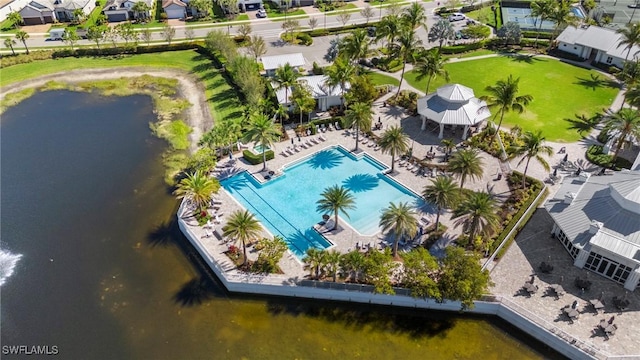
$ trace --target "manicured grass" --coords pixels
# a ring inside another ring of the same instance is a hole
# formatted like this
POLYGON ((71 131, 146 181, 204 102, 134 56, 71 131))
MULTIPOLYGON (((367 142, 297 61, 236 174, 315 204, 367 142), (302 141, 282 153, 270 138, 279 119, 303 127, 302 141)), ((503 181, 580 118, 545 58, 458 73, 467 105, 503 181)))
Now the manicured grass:
POLYGON ((147 68, 170 68, 181 69, 192 74, 203 83, 211 112, 216 121, 241 118, 243 106, 239 100, 236 93, 229 85, 218 70, 207 57, 192 50, 113 57, 79 58, 62 58, 54 60, 35 61, 30 63, 17 65, 2 69, 0 73, 0 86, 5 86, 17 82, 52 73, 79 69, 124 67, 128 66, 143 66, 147 68))
POLYGON ((405 0, 385 0, 381 1, 379 0, 375 0, 373 1, 369 1, 368 4, 370 4, 372 6, 385 5, 397 3, 403 3, 407 1, 405 0))
MULTIPOLYGON (((450 83, 459 83, 473 89, 478 97, 486 95, 485 87, 494 85, 498 80, 505 79, 510 73, 516 78, 520 77, 519 90, 520 95, 528 94, 533 96, 533 100, 523 114, 507 113, 503 123, 509 126, 517 125, 526 130, 541 130, 549 141, 573 142, 582 138, 569 120, 574 119, 576 114, 590 116, 610 106, 618 91, 617 85, 595 71, 573 66, 554 59, 521 56, 515 57, 500 56, 491 58, 450 63, 445 66, 450 76, 450 83)), ((415 88, 423 91, 426 87, 426 78, 418 83, 414 70, 405 74, 405 79, 415 88)), ((431 82, 430 93, 445 83, 443 79, 437 78, 431 82)))
POLYGON ((468 52, 459 54, 447 54, 443 55, 443 57, 448 58, 466 58, 479 56, 486 55, 495 54, 496 52, 491 50, 485 49, 480 49, 468 52))
POLYGON ((496 9, 497 21, 497 25, 496 23, 493 11, 492 12, 491 7, 484 7, 484 8, 477 10, 472 11, 465 14, 468 18, 472 18, 497 29, 502 26, 501 12, 499 8, 496 9))
MULTIPOLYGON (((278 19, 282 18, 283 21, 286 13, 279 11, 271 11, 267 8, 267 14, 268 18, 273 19, 278 19)), ((299 15, 306 15, 305 11, 302 9, 299 9, 295 10, 289 10, 286 14, 287 17, 299 15)))
POLYGON ((379 85, 389 85, 398 86, 399 84, 399 80, 393 77, 386 75, 374 72, 372 72, 368 74, 368 76, 374 85, 378 86, 379 85))

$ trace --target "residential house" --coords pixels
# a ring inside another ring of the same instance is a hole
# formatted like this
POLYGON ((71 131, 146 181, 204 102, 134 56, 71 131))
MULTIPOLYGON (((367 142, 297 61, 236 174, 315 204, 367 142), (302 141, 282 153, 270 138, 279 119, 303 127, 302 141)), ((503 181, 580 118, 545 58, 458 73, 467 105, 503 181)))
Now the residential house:
POLYGON ((267 76, 270 77, 274 76, 276 69, 283 66, 288 63, 291 66, 297 69, 297 68, 305 66, 306 62, 302 53, 293 53, 295 54, 290 54, 270 56, 263 56, 261 59, 263 66, 267 76))
POLYGON ((18 12, 26 6, 31 0, 0 0, 0 22, 4 21, 11 12, 18 11, 18 12))
POLYGON ((76 20, 74 13, 76 10, 81 9, 85 16, 87 16, 92 12, 96 5, 96 0, 54 0, 53 3, 56 19, 61 22, 70 22, 76 20))
POLYGON ((545 203, 545 208, 554 220, 552 235, 559 240, 573 259, 575 266, 589 270, 624 285, 625 289, 632 291, 637 288, 640 280, 640 171, 621 171, 612 175, 594 176, 582 171, 578 176, 566 177, 555 195, 545 203))
POLYGON ((164 11, 167 15, 167 19, 183 19, 187 17, 187 9, 188 5, 184 2, 180 0, 163 0, 162 6, 164 11))
MULTIPOLYGON (((316 101, 316 108, 321 111, 327 111, 332 106, 338 106, 342 104, 342 90, 341 86, 329 86, 326 84, 328 77, 324 75, 315 75, 311 76, 304 76, 297 79, 299 83, 307 85, 311 90, 312 95, 316 101)), ((287 92, 284 88, 277 90, 278 84, 272 81, 272 85, 275 90, 279 104, 289 107, 293 106, 290 99, 294 87, 290 87, 287 92)), ((350 84, 346 83, 345 86, 345 92, 350 88, 350 84)))
POLYGON ((53 23, 57 21, 55 14, 54 6, 52 2, 48 0, 33 0, 27 4, 19 12, 23 19, 24 25, 36 25, 40 24, 53 23))
POLYGON ((146 18, 150 18, 155 5, 155 0, 109 0, 103 8, 103 12, 109 22, 119 22, 137 19, 138 16, 143 16, 143 14, 136 14, 132 9, 137 2, 142 1, 148 5, 150 10, 147 11, 146 18))
POLYGON ((640 50, 640 47, 634 45, 630 50, 624 45, 620 45, 623 38, 621 34, 616 33, 615 30, 607 29, 595 26, 590 26, 587 25, 579 27, 569 26, 557 37, 558 49, 575 55, 582 59, 589 60, 594 63, 601 63, 622 68, 626 57, 629 60, 636 61, 640 59, 637 54, 640 50))

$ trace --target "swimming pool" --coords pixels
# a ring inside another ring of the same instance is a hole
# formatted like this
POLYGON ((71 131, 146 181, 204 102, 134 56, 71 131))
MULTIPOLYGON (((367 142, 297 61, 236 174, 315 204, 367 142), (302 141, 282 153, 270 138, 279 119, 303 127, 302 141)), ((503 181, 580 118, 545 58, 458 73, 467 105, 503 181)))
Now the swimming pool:
POLYGON ((271 149, 267 146, 264 147, 260 144, 257 145, 253 147, 253 152, 256 154, 261 154, 266 151, 267 151, 271 149))
POLYGON ((332 245, 312 228, 320 221, 323 214, 316 211, 316 201, 320 199, 320 195, 328 186, 341 185, 350 189, 355 199, 355 209, 348 211, 349 219, 340 214, 340 224, 346 222, 362 235, 375 235, 379 230, 378 224, 381 211, 391 203, 408 202, 417 207, 424 206, 421 198, 408 189, 380 172, 387 167, 367 155, 357 158, 341 147, 332 147, 318 152, 307 158, 286 167, 283 175, 261 185, 249 172, 244 172, 224 180, 221 183, 225 190, 246 208, 253 213, 272 234, 282 236, 288 244, 291 251, 300 258, 304 257, 307 249, 313 247, 323 249, 332 245))

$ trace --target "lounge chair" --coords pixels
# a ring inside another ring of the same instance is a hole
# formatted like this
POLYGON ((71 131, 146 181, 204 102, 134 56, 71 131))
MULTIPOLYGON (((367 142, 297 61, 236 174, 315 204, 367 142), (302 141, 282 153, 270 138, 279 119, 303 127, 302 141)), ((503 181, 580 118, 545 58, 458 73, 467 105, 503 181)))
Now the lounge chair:
POLYGON ((317 230, 322 233, 332 231, 335 225, 335 221, 332 219, 328 219, 325 223, 318 226, 317 230))
POLYGON ((376 151, 380 149, 380 146, 377 144, 375 144, 375 146, 373 148, 374 151, 376 151))
POLYGON ((312 147, 314 144, 307 139, 306 141, 305 139, 305 145, 309 146, 307 147, 312 147))
POLYGON ((316 139, 316 137, 311 137, 310 140, 312 142, 315 144, 319 144, 319 140, 316 139))
POLYGON ((406 169, 410 171, 411 170, 415 167, 414 166, 412 163, 409 163, 406 167, 406 169))
POLYGON ((322 124, 321 123, 320 128, 322 132, 326 132, 326 129, 325 124, 322 124))
POLYGON ((340 125, 338 121, 337 120, 334 124, 334 125, 337 130, 341 130, 341 129, 340 125))
POLYGON ((316 130, 316 134, 318 134, 322 131, 321 130, 319 125, 315 125, 316 130))
POLYGON ((368 139, 367 138, 363 138, 360 142, 364 145, 368 143, 368 139))
POLYGON ((295 152, 299 152, 300 150, 300 149, 296 144, 295 146, 294 144, 293 149, 295 152))
POLYGON ((322 135, 320 135, 319 138, 321 141, 326 141, 326 138, 322 135))

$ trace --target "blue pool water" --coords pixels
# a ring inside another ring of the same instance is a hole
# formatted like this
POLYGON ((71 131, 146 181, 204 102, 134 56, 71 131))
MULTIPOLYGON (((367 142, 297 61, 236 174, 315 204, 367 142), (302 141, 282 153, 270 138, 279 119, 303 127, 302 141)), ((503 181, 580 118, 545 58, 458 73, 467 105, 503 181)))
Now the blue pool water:
POLYGON ((264 147, 262 145, 258 144, 253 148, 253 152, 257 154, 261 154, 266 151, 270 149, 268 146, 264 147))
POLYGON ((419 208, 424 205, 420 197, 380 172, 386 167, 366 155, 358 159, 339 146, 321 151, 304 160, 286 167, 283 175, 263 184, 256 181, 251 174, 244 172, 222 181, 222 186, 238 201, 251 212, 275 235, 281 235, 288 244, 291 251, 301 259, 309 247, 326 248, 332 245, 312 228, 321 220, 323 214, 316 211, 316 202, 320 199, 320 195, 328 186, 341 185, 350 189, 355 198, 355 209, 348 211, 349 218, 339 215, 341 224, 347 222, 361 234, 374 235, 379 231, 378 223, 381 211, 389 206, 389 202, 407 202, 419 208))

